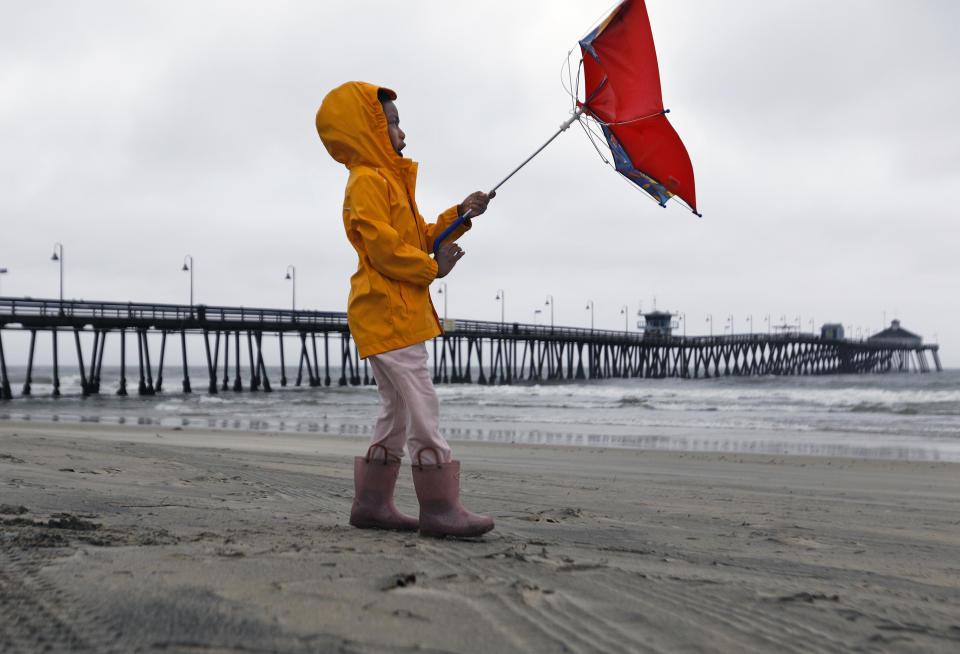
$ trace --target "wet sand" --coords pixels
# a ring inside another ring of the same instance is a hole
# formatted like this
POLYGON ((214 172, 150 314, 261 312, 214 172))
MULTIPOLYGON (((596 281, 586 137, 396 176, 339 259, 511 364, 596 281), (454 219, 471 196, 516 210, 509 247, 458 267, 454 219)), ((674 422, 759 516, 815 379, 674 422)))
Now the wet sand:
MULTIPOLYGON (((362 440, 329 436, 0 422, 0 651, 10 652, 474 652, 957 652, 960 644, 960 464, 527 446, 504 443, 455 443, 455 453, 463 462, 463 496, 468 508, 494 516, 498 528, 478 540, 435 540, 408 534, 355 530, 346 523, 352 495, 352 457, 362 449, 362 440)), ((416 502, 408 470, 397 485, 397 505, 415 513, 416 502)))

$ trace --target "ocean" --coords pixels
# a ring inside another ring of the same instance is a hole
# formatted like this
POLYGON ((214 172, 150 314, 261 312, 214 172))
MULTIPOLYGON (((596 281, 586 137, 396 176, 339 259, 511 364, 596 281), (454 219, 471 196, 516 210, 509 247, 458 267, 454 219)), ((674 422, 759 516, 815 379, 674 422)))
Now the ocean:
MULTIPOLYGON (((582 447, 603 447, 874 458, 903 460, 960 461, 960 369, 940 372, 786 377, 725 377, 706 379, 624 379, 533 385, 485 386, 474 384, 437 384, 441 407, 441 431, 449 441, 488 441, 582 447)), ((24 368, 9 368, 15 398, 0 402, 0 420, 149 425, 168 427, 333 434, 357 437, 362 442, 368 439, 380 407, 376 386, 318 387, 279 387, 279 370, 268 370, 274 392, 207 393, 203 369, 191 370, 192 394, 182 394, 177 376, 166 377, 161 395, 138 397, 136 379, 128 379, 129 397, 116 397, 120 369, 105 367, 100 396, 81 397, 79 376, 61 376, 61 397, 53 399, 50 367, 35 367, 32 397, 20 397, 24 368)))

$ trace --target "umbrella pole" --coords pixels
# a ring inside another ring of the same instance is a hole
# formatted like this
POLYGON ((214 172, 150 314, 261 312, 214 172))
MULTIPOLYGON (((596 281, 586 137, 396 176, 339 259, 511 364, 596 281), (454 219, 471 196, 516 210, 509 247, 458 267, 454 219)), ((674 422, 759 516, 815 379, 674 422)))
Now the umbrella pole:
MULTIPOLYGON (((491 189, 489 193, 494 192, 542 151, 561 133, 569 128, 574 122, 578 120, 583 111, 583 107, 578 107, 571 117, 563 123, 557 131, 533 153, 491 189)), ((440 245, 448 236, 465 222, 470 216, 473 211, 469 210, 455 221, 434 240, 433 251, 436 255, 440 245)))
POLYGON ((561 125, 559 129, 543 144, 532 154, 497 184, 491 191, 495 191, 544 149, 561 133, 569 128, 580 116, 583 110, 581 106, 577 108, 573 115, 561 125))

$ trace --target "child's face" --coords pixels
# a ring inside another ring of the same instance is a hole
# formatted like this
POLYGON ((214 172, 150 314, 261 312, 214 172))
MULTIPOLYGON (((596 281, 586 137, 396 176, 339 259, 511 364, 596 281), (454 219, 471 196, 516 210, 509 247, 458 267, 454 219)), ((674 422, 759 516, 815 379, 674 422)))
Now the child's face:
POLYGON ((391 100, 382 104, 387 123, 388 133, 392 145, 396 153, 400 156, 402 150, 405 146, 405 134, 399 126, 399 114, 395 105, 391 100))

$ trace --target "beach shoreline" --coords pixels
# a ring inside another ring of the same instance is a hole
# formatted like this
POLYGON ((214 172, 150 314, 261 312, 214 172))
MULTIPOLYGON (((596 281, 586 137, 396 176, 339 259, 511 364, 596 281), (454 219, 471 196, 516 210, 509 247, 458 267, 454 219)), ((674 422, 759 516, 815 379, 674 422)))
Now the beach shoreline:
MULTIPOLYGON (((352 529, 346 525, 352 494, 352 458, 363 450, 358 437, 156 427, 0 421, 0 584, 9 598, 0 612, 3 651, 36 652, 42 636, 56 651, 531 652, 955 651, 960 642, 960 464, 950 463, 457 441, 453 451, 463 463, 463 498, 468 508, 494 516, 498 527, 480 540, 438 540, 407 534, 352 529)), ((417 507, 406 465, 397 486, 397 505, 410 513, 417 507)))

